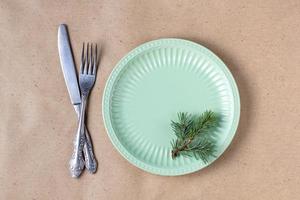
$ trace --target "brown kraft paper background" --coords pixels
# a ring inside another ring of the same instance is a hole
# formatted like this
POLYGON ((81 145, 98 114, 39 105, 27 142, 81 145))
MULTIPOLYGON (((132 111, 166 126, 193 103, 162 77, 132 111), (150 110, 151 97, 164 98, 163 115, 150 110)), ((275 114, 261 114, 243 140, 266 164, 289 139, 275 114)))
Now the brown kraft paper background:
POLYGON ((74 1, 0 0, 0 7, 0 139, 0 200, 19 199, 40 200, 47 199, 90 199, 135 200, 168 199, 177 200, 212 199, 233 200, 300 199, 300 189, 300 21, 300 1, 258 0, 249 1, 231 0, 204 1, 154 0, 74 1), (218 55, 228 66, 235 78, 239 88, 241 99, 241 117, 237 134, 227 151, 212 165, 196 173, 177 177, 166 177, 149 174, 133 166, 118 153, 109 140, 103 124, 101 103, 104 86, 110 73, 116 64, 124 55, 137 46, 148 41, 166 37, 175 37, 188 39, 206 46, 218 55), (68 161, 72 152, 72 143, 77 126, 75 113, 69 99, 59 61, 57 45, 57 28, 60 23, 68 24, 74 54, 78 68, 82 41, 94 41, 102 44, 102 58, 96 84, 90 97, 88 116, 88 125, 94 144, 95 153, 99 163, 98 172, 93 176, 86 172, 77 180, 70 177, 68 169, 68 161))

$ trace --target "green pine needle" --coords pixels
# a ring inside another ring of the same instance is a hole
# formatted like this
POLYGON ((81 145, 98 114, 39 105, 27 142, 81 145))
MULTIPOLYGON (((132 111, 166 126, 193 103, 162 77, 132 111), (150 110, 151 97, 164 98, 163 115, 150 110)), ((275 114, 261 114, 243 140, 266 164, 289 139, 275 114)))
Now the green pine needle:
POLYGON ((215 113, 209 110, 205 112, 199 116, 193 116, 187 113, 181 113, 183 112, 178 113, 178 121, 171 121, 171 126, 177 138, 171 142, 172 150, 172 158, 174 159, 180 155, 185 156, 193 156, 197 159, 201 159, 204 163, 208 162, 210 157, 214 155, 216 148, 216 142, 212 136, 209 131, 217 126, 218 122, 218 118, 215 113))

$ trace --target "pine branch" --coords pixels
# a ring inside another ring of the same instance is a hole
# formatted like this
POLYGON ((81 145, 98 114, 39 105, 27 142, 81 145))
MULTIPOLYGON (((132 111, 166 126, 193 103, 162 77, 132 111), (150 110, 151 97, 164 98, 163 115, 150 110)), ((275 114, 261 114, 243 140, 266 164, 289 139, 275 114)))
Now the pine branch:
POLYGON ((215 141, 212 137, 208 137, 208 134, 211 129, 217 126, 218 119, 215 113, 211 111, 205 111, 202 115, 198 116, 193 116, 187 113, 178 113, 178 122, 171 121, 171 126, 177 138, 171 142, 172 148, 172 158, 174 159, 180 155, 187 156, 193 156, 197 159, 200 159, 207 164, 209 157, 214 156, 215 151, 216 147, 215 141))

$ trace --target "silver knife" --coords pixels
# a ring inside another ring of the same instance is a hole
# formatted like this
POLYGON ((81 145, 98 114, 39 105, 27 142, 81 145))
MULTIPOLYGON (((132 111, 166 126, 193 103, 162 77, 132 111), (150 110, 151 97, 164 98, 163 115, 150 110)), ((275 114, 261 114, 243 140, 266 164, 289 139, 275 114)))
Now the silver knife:
MULTIPOLYGON (((78 117, 79 117, 80 108, 81 104, 81 99, 75 67, 67 30, 66 24, 60 24, 58 31, 58 47, 60 60, 63 73, 66 84, 69 94, 70 98, 78 117)), ((84 144, 83 151, 85 158, 84 160, 81 152, 76 152, 76 137, 74 141, 74 150, 72 158, 70 161, 70 170, 72 177, 77 177, 81 174, 85 163, 85 165, 89 172, 95 173, 97 168, 97 162, 94 156, 92 144, 87 130, 85 127, 85 133, 81 139, 84 140, 84 144), (74 154, 79 153, 78 157, 74 154)), ((77 137, 81 137, 77 135, 77 137)))

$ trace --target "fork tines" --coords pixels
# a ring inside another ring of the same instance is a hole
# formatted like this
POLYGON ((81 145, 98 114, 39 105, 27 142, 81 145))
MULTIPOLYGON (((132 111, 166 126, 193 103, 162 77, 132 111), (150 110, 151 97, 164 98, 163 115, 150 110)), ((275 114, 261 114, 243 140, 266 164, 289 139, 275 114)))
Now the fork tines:
POLYGON ((83 43, 82 51, 81 62, 80 73, 83 74, 88 74, 93 75, 96 73, 97 69, 97 65, 98 61, 97 59, 98 55, 97 48, 97 44, 95 44, 95 48, 93 48, 93 43, 89 44, 90 43, 87 43, 86 52, 85 51, 85 43, 83 43))

